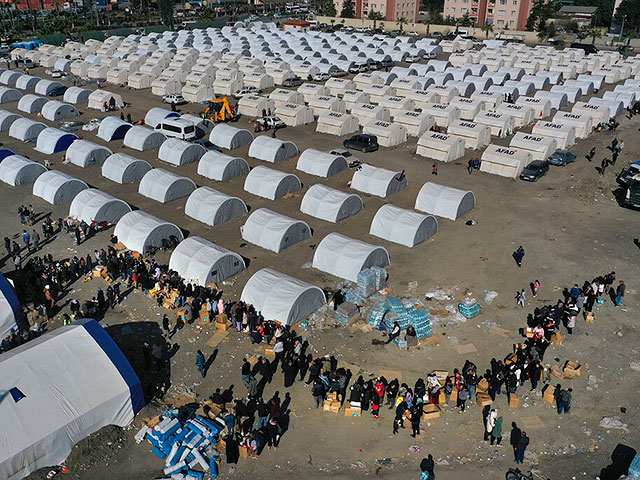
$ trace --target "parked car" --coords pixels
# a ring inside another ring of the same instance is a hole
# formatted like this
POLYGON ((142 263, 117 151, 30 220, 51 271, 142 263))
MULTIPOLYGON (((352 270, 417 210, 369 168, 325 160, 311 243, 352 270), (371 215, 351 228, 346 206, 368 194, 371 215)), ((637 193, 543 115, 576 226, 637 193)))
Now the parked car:
POLYGON ((169 94, 162 97, 163 102, 165 103, 177 105, 182 105, 187 103, 187 102, 181 94, 169 94))
POLYGON ((200 145, 206 149, 208 151, 213 151, 222 152, 222 149, 211 142, 207 139, 203 138, 196 140, 193 143, 200 145))
POLYGON ((640 161, 636 161, 631 163, 628 168, 623 168, 621 172, 617 176, 616 180, 618 184, 626 188, 630 182, 631 178, 637 175, 640 175, 640 161))
POLYGON ((395 66, 395 62, 393 60, 387 59, 389 60, 383 60, 381 63, 382 66, 386 68, 390 68, 394 66, 395 66))
POLYGON ((371 61, 369 64, 369 69, 372 71, 376 70, 380 70, 384 68, 384 67, 381 62, 377 61, 371 61))
POLYGON ((343 77, 349 74, 345 71, 341 69, 335 69, 331 71, 330 75, 333 77, 343 77))
POLYGON ((247 95, 256 95, 262 92, 261 91, 261 90, 255 87, 249 86, 245 87, 238 91, 233 94, 233 98, 239 99, 247 95))
POLYGON ((16 60, 18 69, 19 68, 33 68, 36 66, 35 65, 32 60, 20 58, 16 60))
POLYGON ((321 72, 314 75, 313 78, 314 81, 325 81, 330 79, 331 77, 328 73, 322 72, 321 72))
POLYGON ((283 86, 288 87, 296 87, 302 85, 303 82, 301 78, 297 76, 289 78, 288 78, 283 81, 283 86))
POLYGON ((269 116, 257 119, 254 125, 254 131, 258 132, 261 131, 270 130, 274 128, 279 129, 285 128, 286 124, 277 116, 269 116))
POLYGON ((520 175, 520 179, 525 181, 536 182, 541 178, 547 173, 549 169, 549 165, 547 161, 541 160, 535 160, 527 165, 523 170, 520 175))
POLYGON ((597 48, 593 44, 574 42, 575 43, 571 43, 570 48, 574 48, 581 49, 586 53, 584 54, 596 54, 599 52, 597 48))
POLYGON ((408 55, 405 60, 408 62, 419 62, 421 59, 422 61, 422 55, 408 55))
POLYGON ((332 155, 340 156, 347 160, 348 163, 351 168, 360 164, 360 162, 358 158, 352 155, 352 154, 349 150, 343 149, 335 149, 328 152, 332 155))
POLYGON ((55 87, 47 92, 47 96, 55 97, 58 96, 64 95, 64 94, 68 88, 67 86, 62 85, 55 87))
POLYGON ((576 155, 566 150, 558 149, 548 158, 548 163, 557 166, 565 166, 570 163, 574 162, 576 159, 576 155))
POLYGON ((361 151, 365 153, 377 151, 379 147, 376 135, 361 134, 357 134, 348 139, 343 142, 343 147, 361 151))
POLYGON ((68 121, 60 122, 59 125, 59 129, 64 131, 67 132, 73 132, 81 129, 83 125, 85 125, 84 121, 79 121, 75 120, 77 121, 68 121))

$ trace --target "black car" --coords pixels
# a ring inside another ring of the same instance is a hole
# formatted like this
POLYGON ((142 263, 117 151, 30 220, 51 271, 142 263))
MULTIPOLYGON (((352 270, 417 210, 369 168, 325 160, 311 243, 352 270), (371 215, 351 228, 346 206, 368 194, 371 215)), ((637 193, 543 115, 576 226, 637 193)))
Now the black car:
POLYGON ((296 87, 302 85, 303 82, 301 78, 297 76, 289 78, 288 78, 283 81, 283 86, 288 87, 296 87))
POLYGON ((599 52, 597 48, 592 44, 588 44, 575 42, 570 45, 570 48, 574 48, 581 49, 586 53, 584 54, 596 54, 599 52))
POLYGON ((344 147, 352 149, 361 151, 364 153, 373 152, 378 150, 379 146, 375 135, 361 134, 357 134, 348 139, 343 142, 344 147))
POLYGON ((549 169, 549 165, 547 161, 539 160, 535 160, 527 165, 523 170, 520 175, 520 179, 526 181, 536 182, 547 173, 549 169))

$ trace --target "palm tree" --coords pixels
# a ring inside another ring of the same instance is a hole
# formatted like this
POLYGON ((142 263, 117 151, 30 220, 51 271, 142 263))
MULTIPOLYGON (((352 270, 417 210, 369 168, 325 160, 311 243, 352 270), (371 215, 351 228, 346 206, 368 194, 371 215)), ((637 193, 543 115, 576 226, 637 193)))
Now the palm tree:
POLYGON ((368 15, 368 19, 373 21, 373 29, 375 30, 377 25, 377 21, 384 20, 385 18, 381 13, 373 10, 371 10, 368 15))
POLYGON ((489 37, 489 33, 494 32, 493 25, 487 22, 486 22, 482 25, 481 29, 485 34, 487 40, 489 37))
POLYGON ((592 44, 594 44, 596 39, 599 38, 601 38, 602 34, 600 29, 594 28, 589 31, 588 37, 591 37, 592 39, 592 44))
POLYGON ((404 17, 402 17, 398 19, 397 22, 399 25, 399 29, 402 33, 403 31, 403 26, 407 24, 408 22, 406 18, 404 17))

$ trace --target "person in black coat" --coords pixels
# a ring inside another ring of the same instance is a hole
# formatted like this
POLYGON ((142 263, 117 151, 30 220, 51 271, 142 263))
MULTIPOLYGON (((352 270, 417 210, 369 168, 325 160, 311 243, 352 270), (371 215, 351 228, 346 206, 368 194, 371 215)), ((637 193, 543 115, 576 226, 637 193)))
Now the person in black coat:
POLYGON ((301 355, 298 360, 298 368, 300 375, 300 381, 303 381, 309 368, 310 364, 312 361, 312 356, 313 355, 310 354, 306 355, 301 355))
POLYGON ((510 443, 514 451, 514 456, 516 450, 517 444, 519 440, 521 437, 521 429, 517 426, 516 422, 512 422, 512 429, 510 435, 510 443))
POLYGON ((226 462, 229 464, 237 464, 239 459, 239 447, 238 442, 235 435, 231 436, 225 437, 225 446, 226 462))

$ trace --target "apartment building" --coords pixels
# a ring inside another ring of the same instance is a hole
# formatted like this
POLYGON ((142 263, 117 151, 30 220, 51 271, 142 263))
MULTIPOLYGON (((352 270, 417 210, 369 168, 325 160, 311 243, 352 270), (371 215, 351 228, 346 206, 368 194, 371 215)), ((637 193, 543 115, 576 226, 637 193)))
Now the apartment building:
POLYGON ((479 26, 489 23, 493 25, 495 29, 525 30, 527 20, 531 6, 531 0, 445 0, 443 15, 445 17, 461 18, 467 15, 479 26))
MULTIPOLYGON (((355 14, 355 18, 367 18, 371 11, 378 12, 383 15, 385 20, 390 21, 396 21, 404 17, 408 23, 413 23, 417 21, 420 2, 417 0, 353 0, 355 14)), ((344 0, 334 0, 337 15, 340 16, 342 9, 344 0)))

